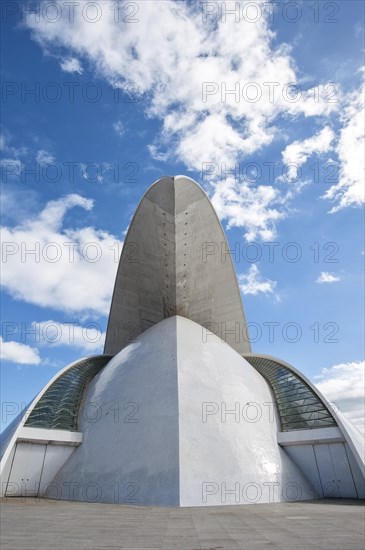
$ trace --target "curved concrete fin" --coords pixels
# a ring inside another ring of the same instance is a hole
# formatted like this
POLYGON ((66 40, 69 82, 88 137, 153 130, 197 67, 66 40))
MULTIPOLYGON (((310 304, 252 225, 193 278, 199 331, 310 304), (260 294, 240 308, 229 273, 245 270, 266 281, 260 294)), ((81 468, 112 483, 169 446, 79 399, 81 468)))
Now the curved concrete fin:
POLYGON ((241 298, 236 276, 225 235, 214 209, 207 196, 196 182, 184 176, 161 178, 147 190, 136 211, 127 234, 118 269, 111 306, 104 353, 115 355, 146 329, 166 318, 177 315, 189 318, 207 329, 202 331, 202 338, 209 338, 209 332, 215 333, 240 353, 250 353, 250 348, 241 298))

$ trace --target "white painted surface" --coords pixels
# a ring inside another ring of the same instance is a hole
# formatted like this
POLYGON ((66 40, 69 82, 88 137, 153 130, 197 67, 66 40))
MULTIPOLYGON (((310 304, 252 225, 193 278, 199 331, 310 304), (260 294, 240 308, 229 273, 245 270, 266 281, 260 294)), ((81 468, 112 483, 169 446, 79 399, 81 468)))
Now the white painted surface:
POLYGON ((342 442, 338 443, 332 442, 328 443, 323 440, 321 444, 295 445, 291 445, 285 446, 285 450, 293 459, 312 484, 318 491, 319 496, 341 498, 363 498, 364 492, 364 480, 357 464, 350 449, 347 444, 342 442))
POLYGON ((265 380, 237 353, 227 344, 212 336, 205 344, 202 340, 201 326, 183 317, 170 317, 141 334, 135 342, 122 350, 90 383, 83 402, 84 412, 92 404, 96 422, 89 422, 85 416, 81 420, 83 443, 75 451, 53 481, 65 489, 62 498, 69 498, 69 484, 76 486, 72 497, 76 500, 92 500, 96 493, 86 491, 96 483, 97 499, 103 502, 133 502, 143 504, 191 506, 234 503, 234 496, 227 493, 233 487, 240 495, 240 502, 266 502, 296 498, 313 498, 313 492, 310 485, 293 462, 276 443, 277 422, 268 420, 268 411, 273 398, 265 380), (202 420, 202 402, 226 403, 227 408, 231 408, 235 401, 244 406, 248 401, 256 403, 262 409, 262 422, 236 422, 232 415, 227 415, 227 422, 221 422, 220 415, 212 415, 205 424, 202 420), (135 423, 125 422, 126 415, 134 411, 122 408, 132 402, 139 406, 135 423), (207 483, 213 483, 218 492, 204 499, 207 483), (118 407, 120 420, 115 423, 115 412, 118 407), (120 491, 116 495, 116 483, 120 491))
POLYGON ((45 453, 46 445, 41 445, 29 443, 23 443, 21 442, 16 445, 15 453, 12 465, 7 489, 6 496, 36 496, 38 493, 45 453))
POLYGON ((340 495, 335 473, 331 461, 331 457, 329 451, 328 444, 320 445, 314 448, 314 451, 321 481, 322 488, 324 497, 331 497, 338 498, 340 495))
POLYGON ((4 490, 5 496, 34 496, 54 494, 55 490, 49 491, 49 486, 56 474, 75 450, 75 445, 71 445, 67 442, 64 446, 58 442, 57 444, 47 444, 29 440, 27 441, 18 441, 15 446, 11 461, 9 465, 7 474, 4 472, 7 478, 7 486, 4 490))
POLYGON ((270 419, 273 398, 267 382, 254 368, 227 344, 215 338, 203 343, 197 324, 178 316, 177 320, 178 334, 179 428, 180 450, 180 506, 192 506, 279 501, 289 499, 296 489, 300 492, 300 499, 313 498, 313 492, 309 484, 292 461, 276 443, 277 422, 274 416, 270 419), (206 415, 206 423, 202 417, 203 411, 213 410, 215 404, 216 413, 206 415), (234 410, 234 414, 226 413, 234 410))
POLYGON ((353 455, 362 474, 363 478, 365 478, 365 441, 363 436, 359 430, 339 411, 336 411, 327 401, 316 386, 302 373, 294 367, 286 362, 278 358, 271 355, 252 353, 246 354, 245 356, 255 355, 254 356, 271 360, 280 364, 288 370, 292 372, 306 383, 326 406, 329 411, 337 423, 339 428, 353 455))
POLYGON ((339 425, 348 445, 353 455, 362 474, 363 482, 364 484, 365 474, 365 442, 363 434, 339 411, 335 413, 336 419, 339 425))
POLYGON ((54 480, 62 490, 62 499, 70 498, 70 483, 73 488, 71 497, 76 500, 96 500, 103 502, 179 505, 179 441, 176 344, 176 318, 170 318, 148 329, 132 344, 123 349, 88 385, 81 408, 80 427, 83 433, 83 442, 75 451, 54 480))
POLYGON ((336 481, 339 488, 339 493, 341 498, 356 498, 357 496, 354 481, 344 443, 335 443, 328 445, 336 481))
POLYGON ((365 497, 364 479, 353 451, 339 428, 326 428, 277 433, 278 425, 270 386, 258 372, 226 343, 213 335, 204 342, 201 326, 183 317, 172 317, 148 329, 133 343, 120 352, 88 385, 82 402, 80 422, 83 433, 23 427, 22 422, 14 434, 3 465, 3 487, 8 487, 7 495, 37 495, 40 484, 40 494, 53 498, 91 501, 190 506, 279 501, 312 498, 318 496, 365 497), (203 417, 203 407, 211 413, 203 417))
POLYGON ((345 439, 340 429, 336 427, 332 427, 328 428, 321 428, 301 430, 296 430, 285 432, 277 432, 277 441, 279 445, 283 446, 312 444, 327 442, 325 443, 334 442, 345 442, 345 439))
POLYGON ((325 497, 345 498, 357 498, 357 495, 345 448, 343 443, 336 444, 324 444, 314 446, 314 450, 322 485, 323 493, 325 497))
POLYGON ((294 461, 313 486, 317 494, 318 498, 323 498, 324 494, 323 493, 322 484, 314 451, 314 446, 311 444, 301 444, 299 445, 290 445, 285 447, 285 451, 294 461))
POLYGON ((7 490, 10 472, 15 452, 16 445, 13 445, 7 457, 6 461, 4 461, 3 470, 2 468, 1 477, 1 497, 5 496, 7 490))
POLYGON ((54 478, 60 469, 65 463, 74 451, 75 447, 70 445, 59 445, 61 444, 54 445, 51 444, 47 445, 40 483, 40 487, 39 494, 42 496, 49 496, 49 497, 57 495, 59 491, 57 486, 53 482, 54 478))
POLYGON ((354 481, 356 488, 357 494, 359 499, 365 499, 365 479, 358 465, 358 463, 354 457, 351 449, 347 443, 345 443, 345 447, 348 457, 354 481))
MULTIPOLYGON (((4 491, 7 486, 9 469, 10 469, 16 444, 19 438, 19 433, 23 430, 24 424, 37 403, 52 384, 62 375, 82 360, 86 358, 84 357, 72 362, 62 369, 56 374, 51 379, 42 389, 31 403, 21 418, 18 425, 13 434, 1 459, 0 466, 1 492, 1 496, 4 496, 4 491)), ((59 430, 55 430, 56 433, 59 430)))
POLYGON ((46 429, 27 427, 22 426, 19 430, 17 434, 18 440, 33 442, 46 443, 55 443, 67 445, 75 446, 79 445, 82 441, 82 432, 74 432, 63 430, 53 430, 46 429))

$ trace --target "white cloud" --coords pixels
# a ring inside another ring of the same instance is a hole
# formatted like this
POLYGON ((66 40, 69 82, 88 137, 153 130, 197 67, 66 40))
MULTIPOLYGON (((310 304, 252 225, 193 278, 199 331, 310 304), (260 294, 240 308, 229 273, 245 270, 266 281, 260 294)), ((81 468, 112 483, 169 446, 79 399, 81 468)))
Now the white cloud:
POLYGON ((76 58, 68 58, 61 61, 60 65, 62 70, 66 72, 71 72, 71 73, 75 72, 79 74, 83 74, 83 70, 79 60, 76 58))
POLYGON ((298 173, 300 168, 313 153, 318 154, 326 153, 331 149, 331 145, 334 139, 335 135, 331 128, 325 126, 320 132, 313 136, 302 141, 295 141, 286 147, 282 154, 283 163, 288 167, 287 177, 291 180, 294 180, 298 178, 298 173))
POLYGON ((328 272, 321 272, 316 281, 316 283, 322 284, 325 283, 332 283, 340 281, 340 277, 336 275, 332 274, 328 272))
POLYGON ((5 342, 0 335, 0 339, 1 347, 0 345, 1 360, 19 364, 38 365, 41 361, 38 350, 29 346, 25 344, 13 341, 5 342))
MULTIPOLYGON (((121 88, 130 82, 143 98, 147 117, 155 117, 161 121, 161 129, 150 147, 150 151, 157 159, 178 158, 191 170, 201 171, 203 162, 225 163, 230 168, 250 155, 259 152, 281 134, 280 127, 283 116, 288 124, 300 117, 324 117, 338 109, 338 103, 323 100, 323 95, 328 96, 323 84, 318 87, 317 94, 322 99, 316 102, 314 89, 297 91, 300 99, 293 101, 288 84, 300 81, 288 45, 275 43, 276 36, 270 28, 269 12, 262 1, 262 17, 255 23, 243 18, 238 25, 231 16, 224 22, 217 18, 203 21, 201 4, 175 1, 138 3, 137 24, 124 24, 122 32, 120 23, 115 20, 115 9, 109 9, 115 2, 103 2, 101 18, 91 25, 81 14, 86 0, 81 0, 74 10, 74 21, 70 22, 65 9, 59 9, 63 17, 51 24, 42 18, 38 23, 30 13, 27 17, 27 24, 34 36, 48 52, 53 47, 67 48, 73 55, 86 59, 97 75, 105 78, 110 85, 121 88), (204 97, 202 92, 208 88, 212 92, 204 97), (235 94, 224 94, 225 90, 236 90, 235 94)), ((276 222, 287 214, 283 207, 290 196, 283 191, 270 185, 257 188, 231 178, 222 183, 218 175, 210 178, 210 192, 221 216, 227 219, 229 224, 245 228, 251 236, 272 237, 275 233, 276 222)), ((228 5, 234 9, 238 4, 242 14, 244 2, 233 2, 228 5)))
POLYGON ((14 157, 18 159, 18 158, 26 155, 28 151, 26 147, 22 146, 23 147, 16 147, 12 146, 9 142, 11 142, 11 137, 7 131, 3 132, 5 133, 0 134, 0 150, 7 154, 8 155, 14 157))
POLYGON ((243 294, 247 294, 256 295, 260 293, 267 294, 273 294, 277 284, 276 282, 269 279, 261 276, 258 267, 253 263, 248 272, 248 273, 239 275, 238 277, 240 289, 242 290, 243 294))
POLYGON ((20 176, 23 166, 21 158, 25 156, 28 152, 26 148, 22 147, 18 148, 13 146, 9 143, 10 139, 8 132, 0 134, 0 149, 2 153, 0 161, 1 173, 1 178, 2 182, 6 183, 7 181, 20 176))
POLYGON ((277 221, 285 217, 285 213, 284 206, 281 201, 279 191, 274 187, 270 185, 260 185, 256 187, 250 185, 246 183, 238 184, 233 179, 228 177, 225 181, 216 183, 212 202, 220 218, 228 219, 227 228, 236 227, 244 227, 246 230, 245 237, 248 242, 253 241, 257 238, 264 240, 271 240, 275 235, 275 225, 277 221))
POLYGON ((1 158, 0 163, 2 174, 2 181, 7 182, 10 178, 10 180, 15 177, 19 177, 21 173, 23 165, 19 159, 1 158))
MULTIPOLYGON (((365 120, 365 109, 364 105, 365 87, 365 78, 359 89, 354 92, 346 99, 346 104, 342 116, 343 127, 340 131, 340 135, 336 149, 340 162, 339 183, 330 187, 325 194, 324 198, 332 200, 335 204, 330 212, 333 213, 346 207, 353 206, 359 206, 365 203, 365 189, 364 185, 365 165, 365 138, 364 134, 365 120)), ((365 76, 365 67, 363 67, 362 71, 365 76)))
POLYGON ((316 385, 321 392, 328 401, 338 406, 339 410, 343 413, 360 429, 364 431, 365 417, 364 405, 365 401, 364 380, 365 361, 352 361, 354 362, 342 363, 323 369, 320 374, 316 377, 317 380, 316 385))
POLYGON ((79 163, 80 171, 81 171, 81 175, 85 180, 92 181, 97 181, 102 184, 103 180, 103 169, 108 170, 108 166, 105 162, 104 166, 97 163, 91 163, 87 164, 83 163, 79 163))
POLYGON ((113 124, 113 128, 116 133, 119 137, 121 137, 125 134, 125 130, 124 125, 122 121, 117 121, 117 122, 113 124))
POLYGON ((37 305, 67 312, 90 312, 104 315, 108 313, 119 256, 122 244, 113 234, 89 226, 76 228, 64 227, 64 216, 71 209, 75 207, 91 210, 93 206, 93 201, 71 193, 57 200, 48 202, 45 207, 38 215, 28 218, 15 227, 2 227, 2 286, 15 298, 37 305))
POLYGON ((44 166, 55 163, 55 158, 50 153, 45 150, 42 149, 38 151, 36 156, 36 160, 40 165, 44 166))
POLYGON ((78 348, 89 353, 101 353, 104 345, 106 333, 102 331, 100 325, 93 321, 84 325, 74 322, 66 323, 62 323, 52 320, 38 322, 33 322, 32 327, 35 331, 36 338, 39 340, 40 345, 49 345, 53 347, 68 346, 78 348))
POLYGON ((12 145, 8 134, 7 132, 0 135, 0 149, 3 153, 3 157, 0 161, 2 182, 6 183, 16 178, 19 178, 27 162, 30 162, 32 166, 35 161, 42 167, 55 163, 55 158, 51 153, 44 149, 40 149, 36 152, 32 151, 25 147, 16 147, 12 145))

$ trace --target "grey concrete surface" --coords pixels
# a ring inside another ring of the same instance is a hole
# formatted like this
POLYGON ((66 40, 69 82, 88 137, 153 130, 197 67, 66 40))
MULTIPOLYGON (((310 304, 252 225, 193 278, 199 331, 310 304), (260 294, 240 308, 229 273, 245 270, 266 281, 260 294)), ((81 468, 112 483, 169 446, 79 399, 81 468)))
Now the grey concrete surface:
POLYGON ((363 549, 365 541, 364 524, 364 501, 340 500, 327 500, 287 503, 195 508, 167 508, 85 503, 14 498, 1 500, 1 549, 26 550, 46 549, 50 550, 139 549, 188 550, 279 549, 302 550, 311 549, 332 550, 363 549))
POLYGON ((116 279, 110 312, 104 353, 115 355, 148 328, 166 318, 177 315, 189 318, 220 336, 239 353, 251 351, 244 312, 234 267, 225 235, 216 213, 207 196, 197 183, 184 176, 162 178, 149 188, 142 199, 131 222, 124 244, 116 279))
MULTIPOLYGON (((68 500, 89 501, 165 506, 189 506, 243 504, 251 500, 262 503, 276 501, 313 499, 317 492, 286 452, 277 443, 278 422, 276 417, 271 418, 265 403, 271 403, 272 398, 269 387, 262 376, 240 355, 214 335, 203 343, 201 326, 186 318, 175 316, 164 320, 142 333, 135 342, 118 353, 88 385, 81 408, 86 411, 94 410, 93 404, 97 404, 100 415, 94 423, 84 414, 80 415, 79 428, 83 435, 83 442, 63 465, 50 483, 40 482, 40 495, 68 500), (242 413, 222 415, 222 411, 235 409, 235 403, 252 402, 263 409, 255 422, 247 421, 242 413), (119 415, 115 415, 115 404, 119 404, 119 415), (204 402, 209 413, 203 415, 204 402)), ((22 494, 30 496, 29 489, 35 488, 35 479, 22 494)), ((19 491, 23 489, 21 474, 18 479, 19 491)))

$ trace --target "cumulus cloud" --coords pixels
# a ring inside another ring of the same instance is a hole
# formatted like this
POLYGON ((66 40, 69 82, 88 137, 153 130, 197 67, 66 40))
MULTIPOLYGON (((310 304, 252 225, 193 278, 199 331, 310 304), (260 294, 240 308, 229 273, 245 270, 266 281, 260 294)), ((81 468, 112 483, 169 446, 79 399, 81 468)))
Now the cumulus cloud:
POLYGON ((313 136, 302 141, 295 141, 286 147, 282 154, 283 163, 288 167, 287 177, 291 180, 296 180, 298 176, 298 172, 301 167, 313 153, 320 154, 328 152, 331 148, 331 145, 334 139, 335 135, 332 129, 326 126, 320 132, 313 136))
POLYGON ((350 362, 337 364, 329 368, 324 368, 316 378, 316 384, 318 388, 327 400, 335 404, 339 409, 343 413, 361 430, 364 431, 365 421, 365 412, 364 408, 365 400, 364 374, 365 370, 365 361, 354 361, 350 362))
POLYGON ((125 134, 125 130, 124 125, 122 121, 118 121, 114 123, 113 128, 116 133, 119 137, 121 137, 125 134))
POLYGON ((25 147, 14 147, 11 143, 11 138, 7 132, 3 132, 0 136, 0 149, 2 153, 0 161, 1 173, 1 180, 6 183, 7 181, 19 176, 21 173, 23 166, 22 158, 26 155, 28 151, 25 147))
MULTIPOLYGON (((336 149, 340 162, 339 183, 330 187, 323 197, 336 203, 329 212, 334 213, 346 207, 363 205, 365 201, 364 177, 365 173, 365 134, 364 130, 365 124, 365 108, 364 104, 365 88, 365 77, 359 89, 349 95, 346 101, 345 107, 341 118, 343 124, 336 149)), ((365 75, 365 68, 362 68, 363 75, 365 75)))
POLYGON ((328 272, 321 272, 316 281, 316 283, 322 284, 325 283, 331 283, 338 282, 340 281, 340 277, 336 275, 332 274, 328 272))
MULTIPOLYGON (((135 94, 143 97, 147 117, 156 117, 161 123, 160 130, 150 145, 150 153, 157 159, 178 158, 191 170, 201 172, 203 162, 225 163, 230 169, 238 162, 270 145, 280 134, 280 121, 285 117, 287 124, 301 117, 325 117, 338 109, 338 99, 326 100, 330 95, 325 82, 314 88, 305 89, 291 83, 298 82, 297 70, 288 46, 276 43, 276 35, 271 31, 266 1, 259 2, 262 16, 254 23, 245 17, 238 24, 232 16, 223 21, 218 16, 203 18, 201 4, 171 1, 138 3, 137 24, 124 24, 122 33, 114 1, 102 2, 99 20, 91 23, 82 14, 87 0, 82 0, 75 6, 73 22, 67 16, 67 10, 61 8, 62 17, 51 24, 42 18, 38 21, 29 13, 26 22, 36 40, 48 51, 66 51, 70 58, 85 59, 97 75, 105 79, 111 86, 120 88, 132 83, 135 94)), ((221 216, 227 219, 230 226, 244 227, 251 237, 272 238, 277 221, 286 215, 283 205, 290 196, 270 185, 257 187, 230 177, 222 182, 218 176, 211 176, 207 182, 208 190, 221 216)), ((243 11, 245 2, 231 2, 227 7, 243 11)))
POLYGON ((277 221, 285 217, 285 209, 278 190, 274 186, 268 185, 259 185, 255 187, 246 183, 238 184, 231 178, 227 178, 225 181, 215 183, 215 190, 212 198, 212 202, 220 218, 228 219, 227 228, 236 227, 245 227, 246 230, 245 237, 248 242, 253 241, 257 238, 270 241, 276 235, 276 225, 277 221))
POLYGON ((61 61, 60 65, 62 70, 66 72, 76 73, 81 74, 83 73, 83 70, 79 60, 77 58, 71 57, 73 58, 68 58, 61 61))
POLYGON ((103 178, 103 172, 108 170, 109 168, 107 163, 100 164, 96 163, 92 163, 91 170, 90 169, 90 164, 79 163, 80 170, 82 178, 89 181, 97 181, 102 184, 103 178))
POLYGON ((260 293, 266 294, 273 295, 275 289, 277 284, 276 282, 262 276, 259 271, 258 267, 253 263, 249 270, 246 274, 242 274, 238 277, 240 289, 242 290, 243 294, 247 294, 256 295, 260 293))
POLYGON ((5 182, 12 179, 17 177, 21 174, 23 163, 19 159, 5 158, 0 159, 0 163, 2 174, 2 181, 5 182))
POLYGON ((11 144, 11 137, 7 131, 4 131, 0 136, 0 149, 3 153, 13 157, 18 158, 17 159, 27 154, 28 151, 26 147, 22 146, 20 147, 16 147, 11 144))
POLYGON ((36 365, 40 364, 41 360, 38 349, 37 349, 25 344, 12 341, 3 341, 3 339, 0 335, 0 355, 2 361, 7 361, 18 364, 36 365))
POLYGON ((108 313, 115 276, 122 244, 114 235, 90 226, 73 228, 64 226, 64 217, 69 210, 76 207, 91 211, 93 207, 93 201, 76 194, 69 194, 59 199, 48 202, 40 213, 20 223, 14 227, 2 227, 2 287, 13 297, 39 306, 48 307, 67 312, 90 312, 104 315, 108 313))
POLYGON ((92 322, 83 325, 74 322, 66 323, 61 323, 51 320, 39 322, 33 322, 32 324, 35 334, 41 345, 48 345, 53 347, 66 346, 74 347, 92 353, 101 353, 104 345, 105 338, 105 334, 98 323, 92 322))
POLYGON ((52 154, 51 154, 45 150, 42 149, 38 151, 36 156, 36 160, 40 165, 45 166, 54 163, 55 159, 52 154))

